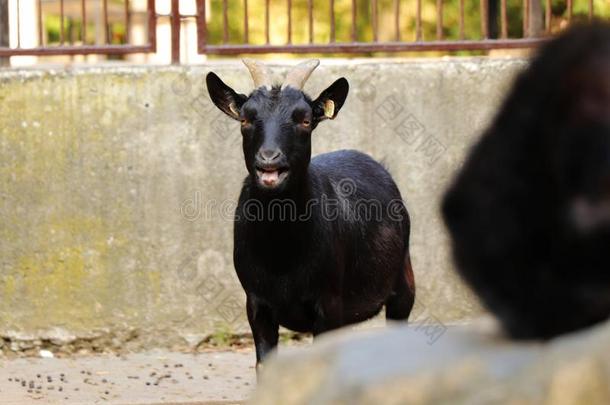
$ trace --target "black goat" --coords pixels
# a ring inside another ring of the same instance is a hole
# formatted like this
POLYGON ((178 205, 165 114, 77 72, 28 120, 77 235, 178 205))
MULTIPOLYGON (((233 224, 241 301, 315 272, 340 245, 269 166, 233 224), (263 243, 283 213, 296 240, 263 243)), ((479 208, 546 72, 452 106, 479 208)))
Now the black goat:
POLYGON ((322 120, 335 118, 348 95, 348 81, 340 78, 313 100, 300 89, 319 61, 301 63, 288 76, 283 86, 269 86, 267 67, 255 61, 244 60, 252 74, 256 89, 248 96, 238 94, 213 73, 207 74, 207 88, 214 104, 233 119, 241 121, 245 162, 249 174, 245 179, 236 211, 234 230, 234 263, 238 277, 247 295, 247 313, 256 346, 257 366, 277 344, 279 325, 295 331, 317 334, 371 318, 385 305, 387 319, 407 320, 414 301, 415 288, 408 247, 410 222, 399 191, 390 175, 381 165, 365 154, 347 150, 324 154, 311 159, 311 133, 322 120))
POLYGON ((458 270, 480 296, 487 307, 498 316, 511 337, 545 339, 594 324, 610 317, 610 26, 598 23, 590 26, 575 27, 542 47, 527 70, 520 75, 495 120, 471 152, 464 167, 446 195, 443 206, 444 219, 452 236, 454 255, 458 270))

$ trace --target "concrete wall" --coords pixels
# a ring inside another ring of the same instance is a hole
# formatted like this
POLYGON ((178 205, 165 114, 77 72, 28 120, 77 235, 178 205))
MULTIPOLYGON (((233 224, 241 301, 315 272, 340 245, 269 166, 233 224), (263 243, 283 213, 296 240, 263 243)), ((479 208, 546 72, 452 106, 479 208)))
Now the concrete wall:
MULTIPOLYGON (((7 70, 0 73, 0 335, 16 349, 44 343, 76 346, 83 341, 103 346, 124 344, 128 348, 195 345, 215 330, 244 330, 244 296, 232 269, 232 216, 244 171, 238 125, 212 106, 205 91, 204 76, 212 69, 230 85, 245 94, 252 88, 248 73, 239 62, 192 67, 108 67, 61 70, 7 70)), ((324 61, 305 87, 314 96, 341 75, 349 79, 352 91, 337 120, 321 124, 314 135, 314 153, 353 147, 384 161, 393 174, 405 198, 412 217, 412 255, 418 289, 418 313, 444 323, 467 319, 479 313, 479 306, 451 269, 446 236, 438 211, 439 198, 470 145, 492 115, 516 72, 526 64, 522 59, 452 59, 411 61, 324 61)), ((288 65, 276 66, 279 77, 288 65)))

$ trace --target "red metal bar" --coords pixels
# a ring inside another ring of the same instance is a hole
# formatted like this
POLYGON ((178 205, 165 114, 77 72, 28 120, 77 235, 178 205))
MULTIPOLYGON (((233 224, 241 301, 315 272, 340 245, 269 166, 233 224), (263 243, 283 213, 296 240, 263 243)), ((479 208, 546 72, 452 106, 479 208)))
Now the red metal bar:
POLYGON ((377 0, 373 0, 371 1, 372 7, 372 15, 373 35, 373 40, 374 42, 378 42, 378 4, 377 0))
POLYGON ((501 0, 501 38, 505 40, 508 36, 508 32, 507 11, 507 0, 501 0))
POLYGON ((484 39, 488 39, 489 38, 489 34, 488 11, 488 0, 480 0, 480 5, 481 25, 481 29, 482 35, 484 39))
POLYGON ((249 42, 249 21, 248 4, 248 0, 244 0, 244 43, 248 44, 249 42))
POLYGON ((44 45, 43 40, 43 33, 42 12, 42 0, 37 0, 38 16, 37 14, 38 24, 38 34, 39 46, 43 46, 44 45))
POLYGON ((266 0, 265 17, 265 30, 266 44, 270 44, 270 30, 269 26, 270 12, 270 1, 266 0))
POLYGON ((334 4, 334 0, 330 0, 330 42, 333 43, 335 42, 335 21, 334 4))
POLYGON ((53 46, 30 48, 0 48, 0 56, 19 56, 30 55, 39 56, 62 55, 69 55, 108 54, 119 55, 137 53, 143 53, 154 52, 155 48, 151 45, 137 46, 115 45, 89 45, 87 46, 53 46))
POLYGON ((594 5, 593 0, 589 0, 588 5, 589 3, 588 14, 588 18, 590 22, 593 18, 594 12, 594 5))
POLYGON ((464 8, 465 10, 464 4, 464 0, 460 0, 459 3, 459 36, 460 40, 464 40, 465 36, 464 25, 464 13, 465 15, 464 8))
POLYGON ((570 22, 573 16, 573 0, 567 0, 568 16, 568 22, 570 22))
POLYGON ((228 26, 229 22, 228 17, 228 0, 223 0, 223 41, 225 44, 228 43, 229 37, 229 30, 228 26))
POLYGON ((552 16, 551 11, 552 3, 551 5, 551 0, 546 0, 545 5, 545 22, 546 32, 550 34, 551 32, 551 20, 552 16))
MULTIPOLYGON (((105 44, 110 44, 109 35, 108 14, 107 0, 102 0, 103 4, 104 26, 105 44)), ((60 0, 62 3, 63 5, 63 0, 60 0)))
POLYGON ((417 0, 416 5, 416 41, 421 41, 423 40, 422 29, 422 0, 417 0))
POLYGON ((352 29, 351 36, 352 42, 356 42, 357 40, 357 7, 356 0, 352 0, 352 29))
POLYGON ((437 40, 442 40, 443 38, 443 0, 436 0, 437 15, 436 24, 436 34, 437 40))
POLYGON ((398 42, 401 40, 400 31, 400 0, 394 0, 394 12, 395 20, 394 18, 395 32, 395 41, 398 42))
POLYGON ((81 10, 82 24, 81 28, 82 44, 86 44, 87 25, 86 4, 86 0, 81 0, 81 10))
POLYGON ((179 0, 171 0, 171 15, 170 19, 171 25, 171 59, 173 64, 176 64, 180 62, 180 37, 181 19, 179 9, 179 0))
MULTIPOLYGON (((204 50, 207 45, 207 33, 206 10, 206 0, 197 0, 197 25, 198 47, 198 53, 204 53, 204 50)), ((246 1, 246 9, 247 7, 247 0, 246 1)), ((148 0, 150 1, 154 2, 154 0, 148 0)), ((247 22, 245 22, 245 23, 247 27, 247 22)))
POLYGON ((314 37, 313 14, 313 0, 308 0, 308 7, 309 27, 309 43, 313 45, 314 37))
POLYGON ((70 23, 70 16, 67 17, 68 23, 67 35, 68 37, 68 42, 70 45, 74 45, 74 25, 70 23))
MULTIPOLYGON (((148 0, 147 6, 148 14, 148 43, 146 46, 151 48, 150 52, 156 52, 156 24, 157 20, 156 17, 155 4, 155 0, 148 0)), ((201 38, 206 39, 205 30, 205 25, 203 33, 198 31, 198 36, 201 45, 205 44, 205 42, 201 43, 201 38)), ((200 0, 204 5, 204 9, 202 14, 204 23, 205 21, 205 0, 200 0)))
POLYGON ((276 53, 284 53, 288 52, 301 54, 314 53, 359 53, 384 52, 431 51, 489 50, 494 49, 522 49, 535 47, 545 42, 547 38, 528 38, 526 39, 485 40, 408 42, 366 43, 338 43, 328 44, 284 45, 208 45, 203 47, 203 53, 221 55, 276 53))
POLYGON ((292 2, 291 0, 287 0, 287 16, 288 20, 287 35, 287 43, 290 44, 292 43, 292 12, 291 14, 292 8, 292 2))
POLYGON ((130 43, 131 23, 130 5, 129 0, 124 0, 125 2, 124 6, 125 18, 125 22, 126 26, 125 33, 126 37, 125 39, 126 43, 130 43))
POLYGON ((529 0, 523 0, 523 37, 526 38, 530 36, 529 33, 529 0))

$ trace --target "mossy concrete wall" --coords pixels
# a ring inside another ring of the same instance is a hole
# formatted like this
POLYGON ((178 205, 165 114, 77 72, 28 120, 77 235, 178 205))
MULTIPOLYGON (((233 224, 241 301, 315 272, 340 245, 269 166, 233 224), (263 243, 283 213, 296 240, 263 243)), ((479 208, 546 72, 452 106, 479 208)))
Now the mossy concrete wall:
MULTIPOLYGON (((204 75, 212 69, 239 92, 248 93, 252 84, 245 68, 238 61, 193 67, 107 67, 58 70, 7 70, 0 72, 0 336, 16 350, 42 344, 75 345, 84 340, 94 345, 139 348, 159 346, 194 346, 216 330, 245 330, 243 294, 232 269, 232 213, 244 174, 239 127, 212 106, 205 89, 204 75)), ((438 212, 438 201, 452 174, 460 165, 468 148, 492 115, 516 73, 526 64, 522 59, 459 59, 414 61, 326 61, 312 76, 305 89, 315 95, 341 75, 351 82, 350 97, 336 120, 321 124, 314 135, 314 153, 345 148, 359 149, 384 162, 396 178, 412 217, 412 255, 418 289, 418 308, 442 323, 468 319, 481 311, 476 302, 451 269, 446 235, 438 212)), ((279 78, 290 64, 276 65, 279 78)))

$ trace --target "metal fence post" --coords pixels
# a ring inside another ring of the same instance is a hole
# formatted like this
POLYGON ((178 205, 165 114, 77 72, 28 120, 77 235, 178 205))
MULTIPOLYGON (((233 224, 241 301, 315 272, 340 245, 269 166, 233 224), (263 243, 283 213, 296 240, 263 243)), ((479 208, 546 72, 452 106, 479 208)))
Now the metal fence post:
MULTIPOLYGON (((0 0, 0 47, 10 47, 9 36, 9 20, 8 16, 9 8, 8 0, 0 0)), ((0 66, 10 66, 10 57, 0 57, 0 66)))
POLYGON ((544 12, 542 8, 542 4, 541 0, 532 0, 530 3, 529 12, 530 14, 528 19, 529 23, 528 31, 530 37, 534 38, 539 37, 543 34, 544 30, 544 12))
POLYGON ((179 9, 179 0, 171 0, 171 14, 170 18, 171 26, 171 58, 172 64, 180 64, 180 49, 181 43, 180 39, 181 21, 181 17, 179 9))

